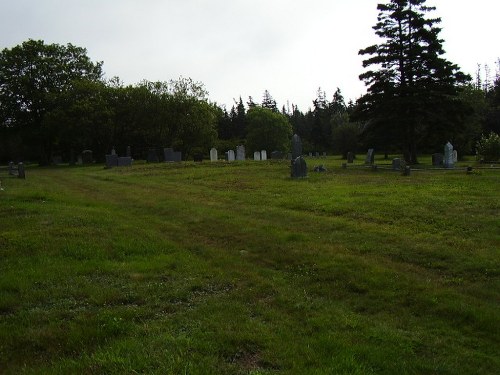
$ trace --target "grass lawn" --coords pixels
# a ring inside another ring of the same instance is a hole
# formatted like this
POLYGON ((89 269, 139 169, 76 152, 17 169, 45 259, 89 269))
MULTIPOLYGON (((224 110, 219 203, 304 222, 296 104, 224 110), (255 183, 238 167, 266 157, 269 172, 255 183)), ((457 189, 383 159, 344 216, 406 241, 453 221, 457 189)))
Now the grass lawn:
POLYGON ((407 177, 379 168, 378 172, 361 167, 340 168, 342 160, 332 157, 319 161, 308 158, 309 178, 302 180, 290 180, 288 161, 155 164, 136 163, 130 168, 104 169, 102 165, 83 167, 26 168, 26 181, 7 176, 5 169, 0 172, 3 189, 0 193, 0 373, 5 374, 448 374, 500 374, 500 255, 500 170, 481 170, 467 175, 464 169, 435 171, 424 168, 407 177), (322 163, 329 170, 324 173, 312 173, 313 166, 322 163))

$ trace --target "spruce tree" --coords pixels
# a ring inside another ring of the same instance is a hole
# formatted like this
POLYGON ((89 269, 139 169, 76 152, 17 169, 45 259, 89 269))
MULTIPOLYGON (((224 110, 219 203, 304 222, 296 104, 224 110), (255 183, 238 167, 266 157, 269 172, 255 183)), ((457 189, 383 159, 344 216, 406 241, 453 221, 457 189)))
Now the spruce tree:
MULTIPOLYGON (((367 121, 370 132, 380 134, 377 138, 389 142, 399 141, 398 147, 402 149, 408 162, 417 163, 417 143, 428 138, 433 131, 446 138, 449 127, 457 124, 458 118, 452 119, 453 114, 461 113, 461 103, 457 100, 461 85, 469 81, 470 77, 462 73, 457 65, 453 64, 442 57, 444 53, 443 40, 439 38, 440 28, 436 26, 440 23, 441 18, 427 18, 428 13, 434 11, 435 7, 425 6, 426 0, 391 0, 387 3, 378 5, 379 14, 377 23, 373 28, 375 32, 383 41, 379 44, 373 45, 359 51, 359 55, 368 56, 363 62, 363 68, 371 68, 359 76, 367 86, 367 93, 358 100, 356 118, 367 121)), ((392 145, 384 144, 381 147, 387 147, 392 145)))

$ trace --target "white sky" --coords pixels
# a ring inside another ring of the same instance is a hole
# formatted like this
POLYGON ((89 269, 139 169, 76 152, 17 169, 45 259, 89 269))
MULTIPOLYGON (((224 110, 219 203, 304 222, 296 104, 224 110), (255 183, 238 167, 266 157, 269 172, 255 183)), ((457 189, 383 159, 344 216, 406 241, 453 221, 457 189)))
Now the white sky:
MULTIPOLYGON (((303 112, 310 107, 320 86, 330 99, 338 86, 346 99, 354 100, 365 92, 365 87, 358 77, 363 71, 359 50, 377 42, 372 26, 376 23, 378 0, 0 0, 0 49, 13 47, 29 39, 41 39, 48 43, 71 44, 86 48, 91 59, 104 62, 103 68, 107 78, 118 76, 127 84, 134 84, 144 79, 152 81, 167 81, 182 76, 203 82, 211 100, 229 108, 240 95, 245 103, 251 95, 257 103, 261 102, 263 93, 267 88, 280 107, 288 102, 297 104, 303 112)), ((498 41, 500 34, 500 0, 428 0, 426 5, 438 7, 434 15, 442 18, 442 34, 447 58, 473 76, 478 64, 488 64, 494 73, 495 63, 500 56, 498 41)))

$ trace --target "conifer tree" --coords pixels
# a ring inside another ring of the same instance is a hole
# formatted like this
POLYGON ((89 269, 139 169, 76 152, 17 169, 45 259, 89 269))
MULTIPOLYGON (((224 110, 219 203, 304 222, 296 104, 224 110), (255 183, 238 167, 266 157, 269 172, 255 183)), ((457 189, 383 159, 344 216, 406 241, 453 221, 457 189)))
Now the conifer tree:
POLYGON ((371 132, 383 135, 378 139, 398 140, 408 162, 417 163, 417 143, 433 136, 448 137, 451 129, 460 122, 460 118, 452 118, 453 114, 463 113, 463 105, 457 100, 461 85, 469 81, 470 77, 462 73, 457 65, 453 64, 442 57, 444 53, 443 40, 439 38, 440 28, 436 26, 442 19, 427 17, 428 13, 434 11, 435 7, 425 6, 426 0, 391 0, 386 3, 378 5, 379 14, 377 23, 373 28, 375 32, 383 41, 379 44, 373 45, 359 51, 359 55, 368 56, 363 62, 363 68, 371 68, 359 76, 367 86, 367 93, 358 100, 355 117, 367 121, 371 132))

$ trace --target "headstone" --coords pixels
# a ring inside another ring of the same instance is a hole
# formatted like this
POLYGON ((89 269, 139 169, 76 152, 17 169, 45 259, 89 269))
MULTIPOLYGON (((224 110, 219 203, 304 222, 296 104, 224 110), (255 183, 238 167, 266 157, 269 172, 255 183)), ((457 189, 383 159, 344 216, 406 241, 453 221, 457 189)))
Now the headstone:
POLYGON ((265 150, 261 150, 261 160, 266 161, 267 159, 267 151, 265 150))
POLYGON ((354 153, 350 152, 348 152, 347 157, 347 163, 353 163, 354 161, 354 153))
POLYGON ((315 166, 314 169, 315 172, 326 172, 326 167, 325 169, 324 165, 318 165, 320 166, 315 166))
POLYGON ((237 146, 236 155, 236 160, 241 161, 245 160, 246 157, 245 148, 243 145, 239 145, 237 146))
POLYGON ((182 160, 182 152, 178 151, 174 151, 173 154, 173 161, 176 162, 181 162, 182 160))
POLYGON ((174 152, 173 148, 164 148, 164 161, 167 162, 174 162, 174 152))
POLYGON ((315 157, 318 158, 320 157, 320 153, 319 152, 315 152, 315 157))
POLYGON ((327 157, 327 153, 325 152, 323 152, 323 157, 326 158, 327 157))
POLYGON ((128 157, 132 157, 131 152, 131 146, 127 146, 126 151, 126 156, 128 157))
POLYGON ((405 176, 410 176, 411 172, 411 170, 410 166, 405 166, 403 170, 402 168, 402 175, 405 176))
POLYGON ((394 158, 392 161, 392 168, 393 170, 397 170, 397 171, 401 170, 401 159, 399 158, 394 158))
POLYGON ((235 161, 235 155, 234 150, 229 150, 227 153, 227 161, 230 162, 235 161))
POLYGON ((54 165, 58 165, 62 164, 62 157, 60 156, 52 156, 52 164, 54 165))
POLYGON ((114 147, 113 147, 111 151, 111 155, 116 155, 116 151, 114 147))
POLYGON ((456 163, 458 162, 458 154, 456 150, 453 150, 453 162, 456 163))
POLYGON ((109 155, 105 155, 106 161, 106 168, 110 168, 118 166, 118 157, 116 154, 113 154, 109 155))
POLYGON ((127 166, 127 167, 132 165, 132 158, 128 156, 126 157, 118 157, 117 160, 117 166, 121 167, 123 166, 127 166))
POLYGON ((82 165, 83 163, 83 159, 81 154, 80 153, 77 157, 77 165, 82 165))
POLYGON ((26 179, 25 178, 25 170, 24 165, 21 161, 19 164, 18 162, 18 168, 17 166, 18 172, 18 178, 26 179))
POLYGON ((439 153, 436 153, 432 154, 432 165, 435 166, 442 166, 443 164, 443 154, 439 153))
POLYGON ((156 148, 150 148, 148 151, 147 162, 150 163, 158 163, 159 161, 159 159, 156 148))
POLYGON ((300 137, 296 134, 294 134, 292 138, 292 159, 294 160, 298 157, 302 156, 302 142, 300 137))
POLYGON ((10 161, 12 162, 9 162, 9 175, 16 175, 16 171, 15 170, 16 168, 14 166, 14 162, 10 161))
POLYGON ((271 153, 271 159, 276 160, 283 159, 283 157, 284 157, 282 152, 278 151, 274 151, 272 152, 271 153))
POLYGON ((302 156, 299 156, 299 157, 292 161, 291 164, 291 177, 294 178, 303 178, 307 177, 307 166, 306 162, 302 156))
POLYGON ((452 168, 454 167, 453 156, 453 147, 451 143, 449 141, 444 147, 444 167, 447 168, 452 168))
POLYGON ((194 162, 202 162, 203 160, 203 154, 199 153, 197 153, 193 155, 193 158, 194 162))
POLYGON ((213 148, 210 151, 210 158, 211 162, 215 162, 218 161, 218 153, 217 149, 213 148))
MULTIPOLYGON (((309 152, 309 157, 312 157, 313 155, 313 153, 311 152, 309 152)), ((292 156, 293 158, 293 155, 292 156)))
POLYGON ((370 148, 367 153, 365 161, 365 164, 373 164, 374 162, 374 149, 372 148, 370 148))
POLYGON ((254 154, 254 160, 256 161, 260 161, 261 159, 261 153, 259 151, 255 151, 254 154))
POLYGON ((93 154, 92 150, 85 150, 83 151, 82 152, 82 164, 92 164, 93 162, 93 154))

